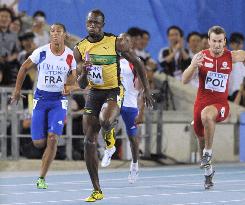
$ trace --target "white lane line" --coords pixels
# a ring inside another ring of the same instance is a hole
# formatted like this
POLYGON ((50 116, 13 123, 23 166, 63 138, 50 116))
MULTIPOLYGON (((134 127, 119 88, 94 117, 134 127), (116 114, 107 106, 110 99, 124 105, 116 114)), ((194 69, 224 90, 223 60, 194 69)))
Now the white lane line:
MULTIPOLYGON (((198 205, 213 204, 217 205, 218 204, 222 204, 226 203, 229 204, 233 202, 244 202, 245 200, 245 199, 234 199, 232 200, 211 201, 197 202, 179 203, 175 203, 170 205, 198 205)), ((29 204, 40 204, 55 203, 60 204, 58 203, 65 202, 69 202, 82 201, 85 199, 67 199, 65 200, 56 200, 58 201, 53 200, 38 202, 37 201, 35 202, 17 203, 4 204, 0 204, 1 205, 12 205, 29 204)), ((132 198, 150 197, 162 196, 164 194, 148 195, 144 194, 146 195, 135 195, 121 196, 117 196, 105 198, 103 200, 119 199, 132 198)), ((169 194, 170 196, 175 195, 173 194, 169 194)))
MULTIPOLYGON (((178 188, 183 186, 194 187, 201 187, 202 185, 202 183, 177 183, 175 184, 171 184, 167 185, 163 184, 152 185, 136 186, 132 186, 112 187, 106 187, 102 189, 104 190, 113 190, 132 189, 143 189, 162 188, 178 188)), ((42 190, 36 191, 20 192, 16 192, 0 193, 0 196, 21 195, 32 194, 57 193, 64 192, 76 192, 87 191, 91 191, 91 189, 89 188, 83 188, 79 189, 72 189, 52 190, 42 190)), ((214 183, 218 184, 222 184, 222 183, 228 186, 237 186, 237 185, 241 186, 245 184, 245 183, 241 183, 241 182, 241 180, 231 180, 229 181, 219 181, 214 183), (240 183, 233 183, 231 182, 240 182, 240 183)), ((240 189, 238 190, 244 191, 245 189, 240 189)), ((177 193, 181 195, 183 193, 177 193)), ((215 191, 216 190, 212 191, 215 192, 215 191)))
MULTIPOLYGON (((178 175, 170 175, 156 176, 142 177, 138 178, 141 180, 148 179, 158 179, 159 182, 159 178, 168 178, 185 177, 202 176, 204 175, 202 174, 180 174, 178 175)), ((73 184, 92 183, 88 180, 80 180, 82 181, 77 180, 76 181, 58 182, 53 183, 49 183, 49 185, 54 185, 67 184, 65 185, 73 184)), ((214 176, 225 175, 230 175, 245 174, 245 171, 236 171, 234 172, 219 172, 214 176)), ((33 183, 31 183, 26 184, 0 184, 0 187, 8 187, 25 186, 32 186, 35 184, 33 183)), ((127 179, 126 177, 122 177, 124 178, 104 179, 100 180, 100 182, 106 182, 123 181, 127 181, 127 179)), ((245 180, 238 180, 241 181, 245 181, 245 180)))
POLYGON ((239 202, 244 202, 245 200, 245 199, 238 199, 234 200, 228 200, 214 201, 198 202, 180 203, 182 204, 178 203, 172 204, 170 205, 198 205, 209 204, 216 205, 221 204, 221 205, 225 204, 229 204, 235 202, 235 203, 237 202, 241 203, 239 202))

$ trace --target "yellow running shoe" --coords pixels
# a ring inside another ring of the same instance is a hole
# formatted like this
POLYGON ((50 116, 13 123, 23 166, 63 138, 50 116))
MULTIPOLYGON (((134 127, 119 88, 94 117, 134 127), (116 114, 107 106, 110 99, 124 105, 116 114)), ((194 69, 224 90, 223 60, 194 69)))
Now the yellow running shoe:
POLYGON ((106 144, 106 148, 110 148, 109 149, 113 147, 115 144, 115 128, 113 128, 108 132, 104 132, 103 130, 102 135, 106 144))
POLYGON ((100 200, 104 198, 104 194, 101 192, 103 191, 93 190, 92 194, 87 198, 86 197, 85 202, 94 202, 98 200, 100 200))

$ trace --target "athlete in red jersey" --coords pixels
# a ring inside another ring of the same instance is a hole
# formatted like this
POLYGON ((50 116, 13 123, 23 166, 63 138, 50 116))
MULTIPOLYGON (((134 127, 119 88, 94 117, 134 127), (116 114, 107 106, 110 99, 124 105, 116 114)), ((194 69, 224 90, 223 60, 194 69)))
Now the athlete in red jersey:
POLYGON ((223 28, 219 26, 214 26, 209 29, 208 36, 208 42, 210 47, 208 50, 204 50, 195 55, 192 60, 191 65, 183 72, 182 81, 185 84, 189 82, 196 71, 198 71, 199 79, 199 86, 194 108, 194 129, 199 141, 200 150, 202 151, 201 156, 201 168, 205 168, 205 189, 210 189, 213 185, 212 179, 214 174, 213 168, 211 164, 212 152, 213 139, 216 123, 225 120, 229 113, 229 105, 227 100, 228 94, 228 86, 229 76, 232 70, 232 63, 236 62, 245 61, 245 51, 241 50, 235 51, 230 51, 225 48, 226 40, 226 34, 223 28))

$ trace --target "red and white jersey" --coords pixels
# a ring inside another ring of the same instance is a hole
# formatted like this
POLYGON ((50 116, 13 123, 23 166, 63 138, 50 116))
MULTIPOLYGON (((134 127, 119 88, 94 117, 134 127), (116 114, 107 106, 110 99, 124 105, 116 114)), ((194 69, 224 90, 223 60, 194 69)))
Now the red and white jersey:
POLYGON ((216 58, 211 56, 210 51, 208 50, 203 50, 202 53, 206 55, 203 62, 202 66, 198 68, 199 82, 199 86, 196 99, 196 103, 212 104, 214 103, 227 102, 228 92, 228 83, 230 74, 232 70, 232 60, 231 51, 225 49, 223 55, 219 57, 216 58))
POLYGON ((61 92, 63 89, 66 82, 67 76, 70 71, 76 69, 76 63, 73 55, 73 51, 69 48, 65 46, 65 50, 62 54, 58 56, 53 54, 50 48, 50 44, 47 44, 47 45, 40 47, 33 51, 32 55, 29 57, 33 63, 37 64, 38 71, 37 88, 40 90, 51 92, 61 92))
POLYGON ((138 81, 138 80, 136 76, 136 72, 134 70, 133 65, 129 63, 126 59, 120 59, 121 77, 121 81, 125 89, 123 104, 123 106, 137 108, 137 100, 138 94, 139 92, 137 87, 138 81))

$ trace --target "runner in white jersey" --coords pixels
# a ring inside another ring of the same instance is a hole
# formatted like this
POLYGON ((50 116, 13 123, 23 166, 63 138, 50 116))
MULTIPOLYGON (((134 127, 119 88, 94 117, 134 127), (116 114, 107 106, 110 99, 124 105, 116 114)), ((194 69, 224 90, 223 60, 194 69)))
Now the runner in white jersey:
POLYGON ((139 97, 141 87, 137 78, 133 66, 125 59, 120 59, 120 65, 121 71, 122 83, 125 89, 125 93, 123 102, 123 106, 121 108, 121 115, 125 124, 127 133, 130 143, 132 155, 132 159, 130 169, 129 175, 128 177, 129 183, 134 183, 137 179, 139 171, 138 164, 138 153, 139 153, 137 133, 138 129, 137 125, 143 122, 144 108, 144 104, 141 97, 139 97))
POLYGON ((69 74, 70 83, 75 83, 76 75, 76 65, 72 50, 65 46, 64 42, 66 35, 66 30, 64 24, 56 23, 51 26, 50 33, 50 41, 51 43, 37 49, 31 55, 22 65, 18 73, 15 89, 11 98, 11 103, 18 102, 22 96, 20 91, 27 72, 35 65, 37 65, 38 72, 37 87, 34 94, 32 120, 31 133, 34 146, 38 148, 45 148, 44 155, 43 153, 40 176, 37 182, 37 188, 41 189, 45 189, 48 187, 45 181, 45 178, 49 168, 56 154, 58 137, 62 134, 66 115, 68 102, 67 101, 66 96, 69 92, 64 88, 69 74))

